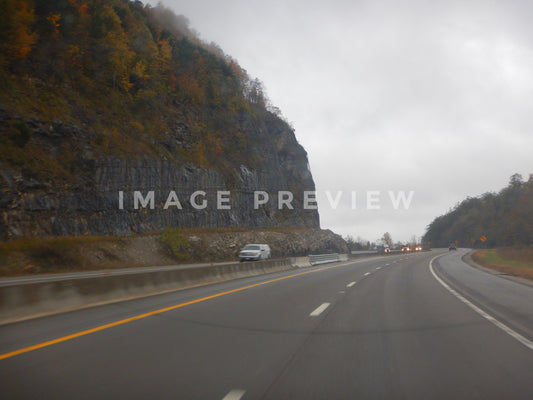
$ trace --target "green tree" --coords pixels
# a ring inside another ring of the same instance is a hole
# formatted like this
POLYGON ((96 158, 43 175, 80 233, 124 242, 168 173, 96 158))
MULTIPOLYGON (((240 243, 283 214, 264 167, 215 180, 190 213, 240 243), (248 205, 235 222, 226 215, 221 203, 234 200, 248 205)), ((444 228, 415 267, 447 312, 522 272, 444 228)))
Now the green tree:
POLYGON ((187 252, 188 238, 183 235, 180 227, 174 228, 167 227, 165 231, 161 233, 159 240, 162 245, 167 249, 171 255, 177 259, 183 259, 187 257, 187 252))

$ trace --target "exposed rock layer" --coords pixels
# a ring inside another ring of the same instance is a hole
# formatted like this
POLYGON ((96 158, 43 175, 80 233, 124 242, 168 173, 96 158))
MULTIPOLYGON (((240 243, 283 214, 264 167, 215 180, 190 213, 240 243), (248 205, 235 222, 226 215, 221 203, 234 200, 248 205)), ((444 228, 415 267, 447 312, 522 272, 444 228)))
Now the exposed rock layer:
MULTIPOLYGON (((304 192, 314 191, 314 183, 308 167, 306 153, 296 141, 292 131, 279 132, 279 126, 271 125, 272 132, 265 132, 257 153, 263 155, 254 168, 242 165, 226 170, 209 169, 151 154, 141 154, 127 158, 107 155, 93 143, 94 133, 85 128, 59 121, 51 122, 11 115, 4 110, 0 110, 0 133, 8 134, 15 123, 22 123, 28 130, 29 139, 23 150, 38 148, 58 160, 69 160, 59 165, 68 173, 48 175, 14 162, 0 162, 0 239, 8 239, 31 236, 102 235, 127 235, 161 230, 167 227, 198 228, 242 227, 246 228, 295 227, 319 228, 318 211, 305 206, 304 192), (288 201, 280 207, 278 194, 288 201), (196 191, 206 192, 193 199, 191 195, 196 191), (266 204, 255 205, 259 199, 266 204), (268 202, 263 195, 265 191, 268 195, 268 202), (206 207, 201 207, 205 199, 206 207)), ((258 136, 259 132, 251 132, 252 137, 258 136)), ((262 129, 268 129, 270 125, 264 125, 262 129)))

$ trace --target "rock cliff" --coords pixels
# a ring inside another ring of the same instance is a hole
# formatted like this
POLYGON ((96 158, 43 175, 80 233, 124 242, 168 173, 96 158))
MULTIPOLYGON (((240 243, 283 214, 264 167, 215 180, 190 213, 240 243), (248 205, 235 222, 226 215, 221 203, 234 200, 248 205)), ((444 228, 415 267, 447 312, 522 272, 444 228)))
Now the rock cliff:
POLYGON ((187 19, 160 5, 152 7, 138 1, 116 0, 9 1, 10 9, 2 21, 10 30, 0 29, 0 186, 0 240, 34 236, 99 235, 128 235, 162 230, 168 227, 241 227, 245 228, 278 227, 319 227, 318 211, 306 192, 315 190, 306 152, 298 143, 293 130, 267 98, 259 80, 250 78, 237 62, 215 45, 202 42, 188 26, 187 19))
POLYGON ((319 227, 318 212, 309 200, 305 203, 304 192, 314 190, 313 180, 304 157, 299 163, 297 157, 306 154, 295 141, 282 152, 276 151, 275 142, 263 140, 261 152, 264 158, 253 168, 242 164, 224 172, 142 153, 130 158, 107 156, 91 145, 90 133, 75 125, 11 115, 0 109, 0 132, 6 133, 14 123, 22 123, 29 128, 30 138, 24 148, 36 147, 57 158, 69 157, 67 177, 46 175, 15 163, 2 162, 0 172, 0 238, 8 239, 26 236, 73 235, 128 235, 162 230, 167 227, 244 227, 248 228, 275 227, 319 227))

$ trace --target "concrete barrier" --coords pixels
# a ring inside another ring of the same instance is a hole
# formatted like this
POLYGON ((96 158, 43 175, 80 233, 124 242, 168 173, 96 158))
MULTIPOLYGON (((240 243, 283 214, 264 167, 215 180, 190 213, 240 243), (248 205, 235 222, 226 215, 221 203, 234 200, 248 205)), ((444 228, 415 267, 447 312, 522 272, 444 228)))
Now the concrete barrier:
POLYGON ((311 267, 311 264, 308 256, 303 256, 305 257, 294 257, 290 259, 291 261, 292 266, 296 268, 300 268, 311 267))
POLYGON ((398 254, 403 253, 399 250, 392 250, 388 253, 382 252, 384 251, 371 250, 369 251, 365 250, 361 251, 357 250, 358 251, 352 251, 350 255, 351 258, 367 257, 372 256, 380 256, 398 254))
POLYGON ((71 279, 12 285, 0 287, 0 324, 73 310, 86 307, 156 294, 188 287, 243 277, 257 275, 293 269, 290 259, 235 263, 220 265, 137 273, 124 275, 113 275, 98 277, 71 279))
POLYGON ((365 257, 376 255, 378 255, 378 252, 375 250, 355 250, 351 252, 351 256, 352 258, 365 257))

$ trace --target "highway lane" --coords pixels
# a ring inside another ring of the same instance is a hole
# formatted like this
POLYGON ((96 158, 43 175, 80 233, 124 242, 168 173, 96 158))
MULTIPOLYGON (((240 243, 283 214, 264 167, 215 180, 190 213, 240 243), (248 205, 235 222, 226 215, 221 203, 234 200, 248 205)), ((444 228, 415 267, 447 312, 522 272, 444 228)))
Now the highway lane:
POLYGON ((532 288, 519 282, 507 279, 502 279, 506 276, 496 273, 491 273, 475 268, 466 268, 462 260, 466 251, 458 251, 457 253, 453 252, 447 257, 437 260, 434 269, 443 280, 454 288, 460 295, 492 316, 526 338, 533 338, 533 304, 531 296, 532 288))
MULTIPOLYGON (((476 298, 477 282, 486 280, 468 272, 473 268, 460 261, 461 252, 435 252, 375 258, 243 279, 43 318, 0 327, 0 355, 116 321, 127 322, 0 360, 0 398, 112 399, 240 399, 531 399, 533 394, 533 351, 467 306, 444 287, 429 270, 430 260, 437 255, 444 254, 433 262, 435 273, 450 284, 460 286, 480 308, 485 306, 483 295, 499 304, 508 290, 507 281, 497 276, 480 299, 476 298), (167 307, 175 308, 128 322, 131 317, 167 307)), ((531 339, 533 319, 517 305, 505 303, 505 307, 495 308, 505 322, 531 339)), ((524 301, 533 304, 533 289, 524 285, 524 301)))

